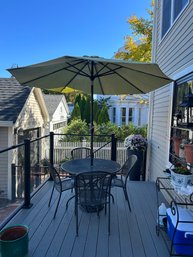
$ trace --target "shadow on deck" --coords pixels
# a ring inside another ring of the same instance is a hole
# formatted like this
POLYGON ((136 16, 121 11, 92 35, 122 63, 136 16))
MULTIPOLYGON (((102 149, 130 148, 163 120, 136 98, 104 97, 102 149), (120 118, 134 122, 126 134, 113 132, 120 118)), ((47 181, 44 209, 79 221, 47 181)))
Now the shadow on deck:
POLYGON ((71 195, 70 191, 63 194, 55 220, 53 217, 56 201, 57 193, 54 194, 52 206, 48 209, 48 202, 51 190, 51 180, 32 198, 33 205, 31 209, 22 209, 11 221, 8 225, 15 224, 24 224, 30 227, 29 236, 30 240, 29 245, 29 252, 28 257, 91 257, 168 257, 169 253, 165 243, 161 235, 158 237, 155 230, 156 220, 156 191, 154 183, 146 182, 141 182, 129 181, 129 192, 132 211, 130 212, 121 189, 113 189, 113 193, 115 198, 115 203, 111 205, 111 235, 108 237, 107 222, 107 215, 102 211, 99 218, 95 213, 90 214, 80 211, 79 219, 79 236, 76 237, 75 227, 74 200, 71 201, 67 212, 65 209, 66 202, 71 195))

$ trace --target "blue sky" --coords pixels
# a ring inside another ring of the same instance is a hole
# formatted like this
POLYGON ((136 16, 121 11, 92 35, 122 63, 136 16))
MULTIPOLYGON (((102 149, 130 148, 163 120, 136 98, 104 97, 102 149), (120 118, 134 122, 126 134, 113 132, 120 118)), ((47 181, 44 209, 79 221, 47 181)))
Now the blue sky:
POLYGON ((86 55, 99 56, 107 58, 111 58, 118 49, 124 45, 124 36, 131 34, 126 19, 132 15, 147 17, 146 9, 150 6, 151 0, 119 0, 121 1, 113 0, 57 0, 0 0, 0 22, 1 26, 0 35, 0 77, 10 77, 10 74, 5 69, 17 65, 20 67, 66 55, 81 56, 86 55))

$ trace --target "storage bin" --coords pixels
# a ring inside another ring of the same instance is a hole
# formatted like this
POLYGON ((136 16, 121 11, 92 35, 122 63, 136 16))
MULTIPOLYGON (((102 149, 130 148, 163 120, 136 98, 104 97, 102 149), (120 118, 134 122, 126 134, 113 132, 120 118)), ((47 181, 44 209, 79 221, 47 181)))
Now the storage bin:
POLYGON ((175 228, 177 223, 177 215, 173 215, 170 208, 168 208, 166 212, 167 214, 167 232, 171 240, 172 240, 174 234, 173 245, 173 246, 177 254, 186 255, 193 255, 193 213, 192 211, 187 209, 187 208, 178 207, 179 217, 179 222, 175 232, 175 228), (190 223, 183 223, 183 221, 187 221, 190 223))

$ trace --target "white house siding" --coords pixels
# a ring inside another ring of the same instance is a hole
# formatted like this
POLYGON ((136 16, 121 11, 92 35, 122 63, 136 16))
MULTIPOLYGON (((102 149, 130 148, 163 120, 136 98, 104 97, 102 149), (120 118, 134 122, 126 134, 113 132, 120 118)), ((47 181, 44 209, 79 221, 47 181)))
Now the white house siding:
MULTIPOLYGON (((9 178, 10 178, 11 171, 11 167, 9 164, 9 166, 6 164, 10 163, 11 165, 11 160, 10 162, 11 156, 11 151, 7 152, 0 154, 0 192, 1 190, 0 199, 1 197, 6 198, 10 198, 10 194, 9 196, 10 190, 8 190, 8 181, 11 182, 9 178)), ((12 127, 0 127, 0 149, 4 149, 10 146, 9 138, 12 131, 12 127)))
POLYGON ((164 170, 168 164, 168 160, 169 148, 168 143, 170 136, 170 129, 168 125, 171 119, 170 115, 171 101, 171 86, 167 86, 155 91, 152 95, 151 101, 152 111, 151 116, 152 114, 152 126, 150 127, 150 131, 151 135, 149 139, 150 139, 150 146, 148 154, 150 157, 150 161, 148 164, 150 170, 149 175, 149 180, 155 181, 158 176, 162 176, 164 170))
POLYGON ((122 126, 123 125, 122 120, 122 108, 126 108, 126 125, 128 125, 129 121, 129 109, 133 109, 132 118, 132 123, 136 126, 142 126, 147 124, 148 120, 148 113, 149 109, 148 100, 149 100, 147 95, 145 96, 137 97, 139 96, 133 96, 127 95, 129 96, 125 96, 125 98, 118 96, 103 96, 104 98, 111 97, 108 101, 108 103, 110 106, 109 110, 108 110, 110 121, 113 122, 113 108, 117 109, 116 110, 115 122, 118 126, 122 126), (142 99, 147 102, 145 103, 140 103, 140 99, 141 101, 142 99))
MULTIPOLYGON (((51 126, 50 129, 52 132, 53 130, 53 125, 61 122, 66 122, 67 124, 67 115, 68 115, 64 106, 63 102, 61 101, 58 106, 56 110, 53 115, 51 124, 52 128, 51 126)), ((64 127, 62 128, 61 128, 54 130, 55 133, 59 133, 63 131, 64 127)))
MULTIPOLYGON (((60 134, 64 133, 64 129, 67 125, 67 119, 69 111, 68 113, 68 108, 66 111, 65 104, 62 100, 59 104, 52 117, 52 120, 50 120, 50 131, 52 131, 56 134, 60 134), (55 128, 54 129, 54 124, 57 127, 55 128)), ((55 143, 56 143, 63 137, 58 135, 56 136, 55 137, 55 143)))
POLYGON ((193 1, 191 1, 167 33, 163 39, 161 39, 161 18, 160 11, 158 17, 157 36, 156 51, 155 60, 159 65, 163 71, 167 72, 167 75, 171 75, 177 72, 193 62, 192 58, 193 54, 192 50, 193 48, 193 1))
MULTIPOLYGON (((188 5, 178 18, 162 40, 161 39, 161 7, 160 5, 162 1, 155 0, 155 17, 157 17, 154 27, 155 28, 153 46, 153 61, 158 63, 161 68, 166 74, 172 78, 179 78, 179 74, 182 73, 186 76, 186 70, 190 72, 189 66, 190 68, 193 64, 193 1, 191 0, 188 5)), ((149 138, 150 142, 148 151, 147 172, 148 179, 155 181, 158 176, 163 176, 164 175, 162 171, 169 165, 169 149, 170 129, 172 106, 172 91, 173 93, 172 85, 156 90, 154 93, 151 93, 150 99, 150 111, 151 115, 150 122, 149 138)))
POLYGON ((32 91, 25 105, 24 106, 22 111, 18 118, 16 123, 15 126, 17 127, 21 127, 25 130, 26 129, 42 127, 44 123, 44 119, 42 115, 41 109, 36 98, 36 97, 32 91))

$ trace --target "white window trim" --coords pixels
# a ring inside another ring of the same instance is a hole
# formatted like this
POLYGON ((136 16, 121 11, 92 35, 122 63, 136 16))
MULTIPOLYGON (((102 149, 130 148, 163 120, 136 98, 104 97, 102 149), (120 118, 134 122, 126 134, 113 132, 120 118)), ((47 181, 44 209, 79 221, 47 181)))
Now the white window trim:
POLYGON ((164 36, 162 36, 162 32, 163 26, 162 28, 163 16, 163 1, 161 1, 161 21, 160 25, 161 23, 160 38, 160 44, 163 41, 168 34, 179 18, 185 10, 189 4, 191 0, 188 1, 187 3, 178 15, 174 21, 173 22, 174 13, 173 9, 174 1, 177 1, 175 0, 171 0, 171 16, 172 18, 170 20, 170 26, 166 33, 165 32, 164 36))

